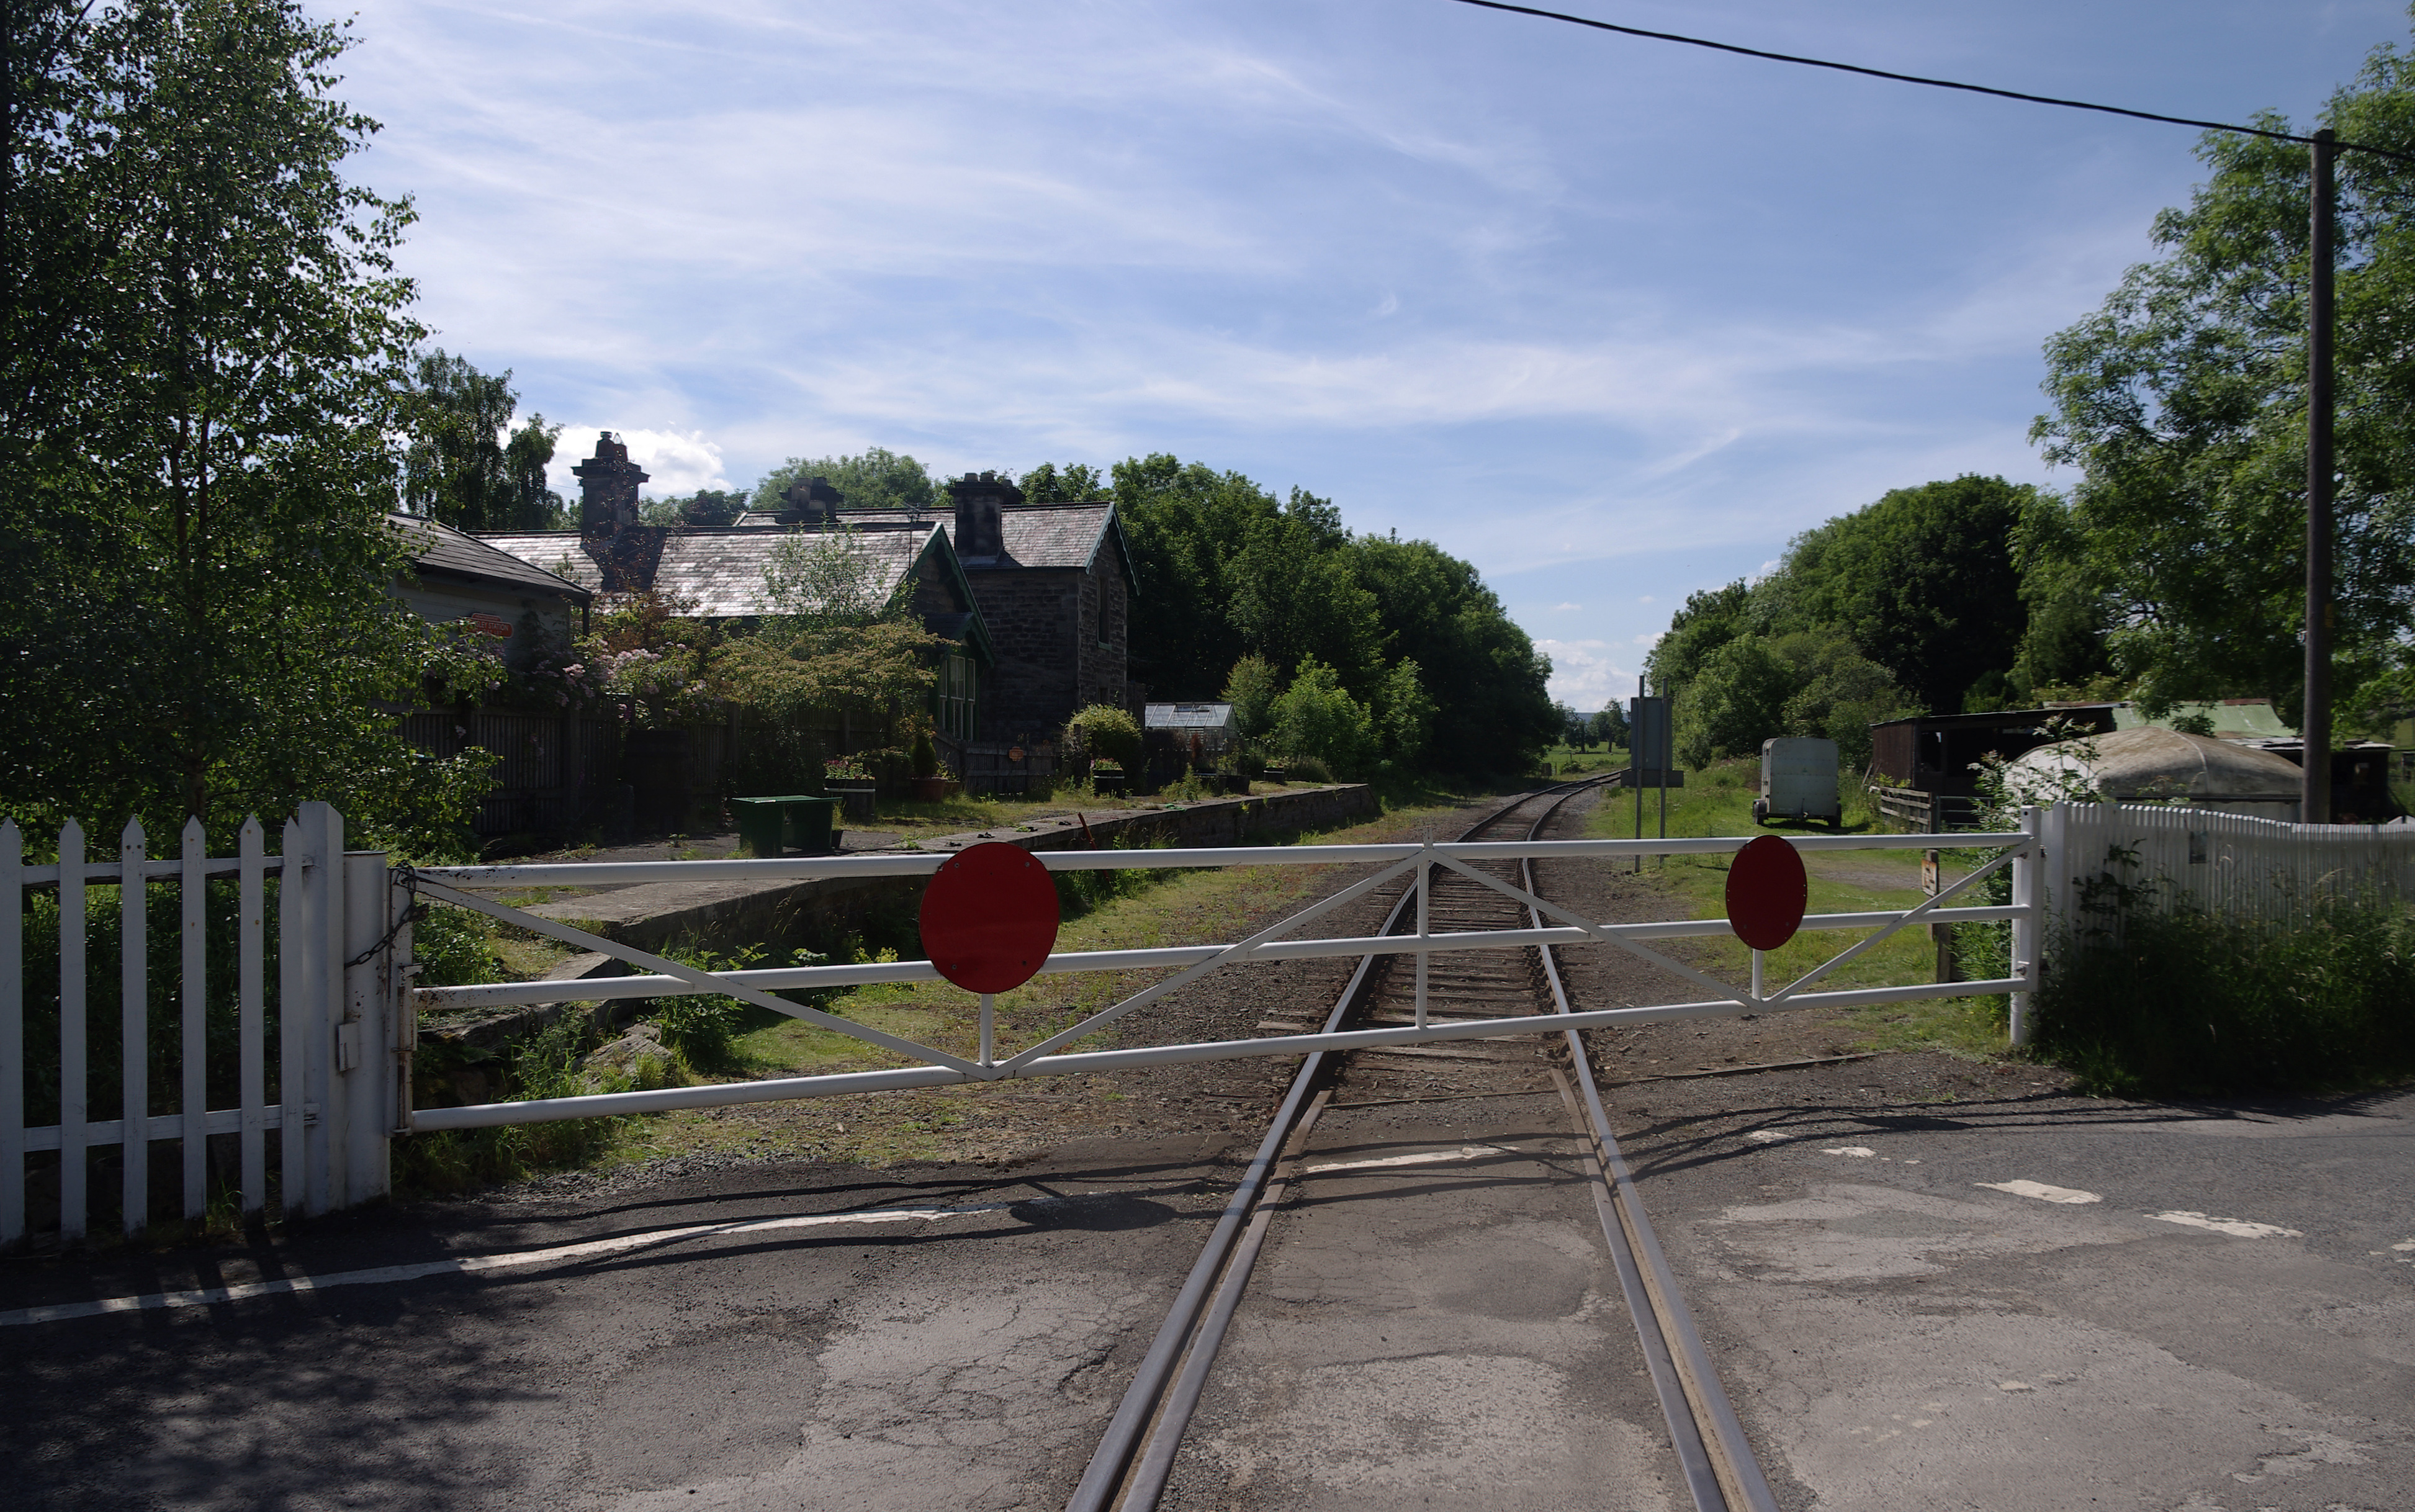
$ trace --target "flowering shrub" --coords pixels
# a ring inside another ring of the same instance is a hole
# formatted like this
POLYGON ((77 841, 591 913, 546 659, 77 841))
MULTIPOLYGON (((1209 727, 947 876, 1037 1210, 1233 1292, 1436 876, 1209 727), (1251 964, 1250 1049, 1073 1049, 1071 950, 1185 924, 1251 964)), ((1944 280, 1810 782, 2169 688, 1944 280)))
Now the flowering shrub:
POLYGON ((826 782, 844 782, 858 783, 872 780, 871 774, 853 755, 828 758, 824 764, 824 774, 826 782))
POLYGON ((666 594, 640 592, 608 598, 592 634, 579 642, 580 680, 603 696, 621 700, 622 718, 647 728, 668 727, 713 718, 722 709, 725 696, 714 662, 718 640, 713 629, 688 617, 695 606, 666 594))

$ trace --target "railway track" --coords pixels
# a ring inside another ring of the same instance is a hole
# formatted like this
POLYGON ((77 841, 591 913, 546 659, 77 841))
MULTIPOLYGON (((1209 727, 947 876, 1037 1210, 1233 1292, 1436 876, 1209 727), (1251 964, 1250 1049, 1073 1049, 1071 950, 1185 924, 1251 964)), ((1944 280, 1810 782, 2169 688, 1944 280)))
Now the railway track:
MULTIPOLYGON (((1069 1504, 1069 1512, 1147 1512, 1160 1503, 1208 1383, 1269 1235, 1304 1175, 1344 1167, 1306 1165, 1303 1155, 1320 1120, 1331 1110, 1513 1097, 1557 1097, 1585 1159, 1580 1164, 1678 1470, 1696 1512, 1774 1512, 1775 1503, 1651 1227, 1615 1140, 1579 1034, 1563 1034, 1308 1055, 1148 1352, 1069 1504)), ((1363 958, 1322 1025, 1326 1030, 1571 1011, 1558 966, 1547 949, 1446 953, 1430 966, 1410 954, 1363 958)), ((1437 868, 1429 897, 1404 888, 1381 933, 1415 933, 1421 906, 1432 932, 1539 927, 1546 921, 1518 901, 1437 868)), ((1537 838, 1568 801, 1616 773, 1526 794, 1477 822, 1460 839, 1537 838)), ((1478 867, 1539 896, 1528 861, 1479 862, 1478 867)))

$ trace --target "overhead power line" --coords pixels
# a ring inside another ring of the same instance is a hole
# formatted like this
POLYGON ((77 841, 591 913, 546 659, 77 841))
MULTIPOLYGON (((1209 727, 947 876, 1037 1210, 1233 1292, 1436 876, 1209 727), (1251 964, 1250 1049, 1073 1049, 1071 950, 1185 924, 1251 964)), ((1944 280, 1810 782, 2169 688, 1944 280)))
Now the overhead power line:
MULTIPOLYGON (((1457 0, 1462 4, 1561 22, 1612 33, 1697 47, 1755 58, 2020 101, 2307 144, 2313 144, 2313 137, 2272 129, 2190 118, 1903 73, 1857 65, 1784 53, 1692 37, 1618 24, 1570 14, 1494 0, 1457 0)), ((2334 138, 2335 147, 2370 153, 2415 164, 2415 155, 2334 138)))

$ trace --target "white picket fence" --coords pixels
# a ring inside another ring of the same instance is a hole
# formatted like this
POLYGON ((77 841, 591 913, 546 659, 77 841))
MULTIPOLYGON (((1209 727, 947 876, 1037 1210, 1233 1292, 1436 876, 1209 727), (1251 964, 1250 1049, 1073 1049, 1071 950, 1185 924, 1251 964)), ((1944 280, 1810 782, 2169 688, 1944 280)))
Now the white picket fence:
POLYGON ((2190 906, 2220 919, 2284 929, 2307 922, 2315 910, 2333 901, 2415 901, 2415 828, 2297 824, 2200 809, 2089 803, 2056 806, 2042 812, 2042 840, 2050 862, 2048 903, 2063 936, 2091 923, 2081 916, 2086 883, 2102 876, 2140 890, 2152 906, 2190 906))
POLYGON ((268 855, 257 817, 244 824, 232 857, 211 858, 200 821, 187 823, 177 859, 151 860, 141 826, 127 825, 113 859, 88 860, 85 833, 71 820, 59 834, 55 863, 26 865, 19 826, 0 823, 0 1245, 16 1244, 53 1219, 63 1243, 87 1231, 96 1151, 116 1150, 122 1227, 133 1234, 154 1218, 151 1163, 158 1144, 180 1167, 181 1216, 202 1217, 209 1203, 212 1136, 222 1136, 224 1176, 245 1214, 262 1213, 274 1195, 283 1210, 320 1213, 354 1205, 388 1190, 388 1138, 403 1108, 412 1026, 395 1011, 411 933, 382 853, 344 851, 342 819, 327 803, 308 803, 284 826, 279 855, 268 855), (113 1027, 90 1022, 91 972, 89 932, 95 902, 118 913, 118 1085, 113 1098, 91 1085, 93 1039, 113 1027), (178 1053, 172 1085, 153 1086, 150 915, 155 887, 171 893, 181 929, 171 971, 178 1053), (211 1085, 209 943, 214 878, 217 907, 234 909, 233 1074, 211 1085), (25 981, 27 902, 42 891, 55 891, 56 986, 25 981), (26 1095, 36 1085, 57 1088, 57 1122, 28 1127, 26 1095), (28 1065, 28 986, 37 1027, 54 1027, 43 1064, 28 1065), (270 1145, 276 1145, 278 1182, 269 1182, 270 1145), (270 908, 275 907, 276 950, 268 949, 270 908))

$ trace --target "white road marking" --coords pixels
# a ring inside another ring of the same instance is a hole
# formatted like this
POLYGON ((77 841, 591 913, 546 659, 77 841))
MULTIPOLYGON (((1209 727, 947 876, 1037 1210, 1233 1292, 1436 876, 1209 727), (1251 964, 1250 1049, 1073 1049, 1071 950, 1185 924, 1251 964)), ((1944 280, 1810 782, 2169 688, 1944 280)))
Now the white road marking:
POLYGON ((2018 1179, 2000 1183, 1974 1183, 1975 1186, 2049 1202, 2069 1205, 2095 1204, 2102 1201, 2100 1194, 2039 1183, 2024 1179, 2018 1179))
POLYGON ((1749 1142, 1766 1144, 1791 1141, 1794 1136, 1786 1132, 1776 1130, 1763 1130, 1749 1132, 1745 1136, 1749 1142))
POLYGON ((2397 1252, 2415 1252, 2415 1237, 2392 1245, 2391 1250, 2397 1252))
POLYGON ((961 1208, 908 1208, 797 1216, 657 1230, 527 1251, 456 1257, 444 1260, 191 1290, 49 1305, 0 1311, 0 1327, 149 1310, 211 1306, 260 1296, 327 1290, 338 1287, 555 1265, 698 1238, 713 1238, 816 1227, 905 1221, 928 1221, 1000 1210, 1013 1205, 995 1204, 961 1208))
POLYGON ((2202 1212, 2176 1210, 2144 1215, 2151 1219, 2212 1231, 2241 1237, 2303 1236, 2302 1231, 2250 1220, 2211 1218, 2202 1212))
POLYGON ((1836 1156, 1860 1158, 1873 1158, 1876 1152, 1868 1146, 1849 1145, 1824 1148, 1820 1152, 1836 1156))
POLYGON ((1488 1145, 1465 1145, 1455 1151, 1430 1152, 1354 1161, 1323 1163, 1305 1167, 1304 1174, 1323 1174, 1391 1167, 1410 1166, 1461 1160, 1510 1152, 1488 1145))

